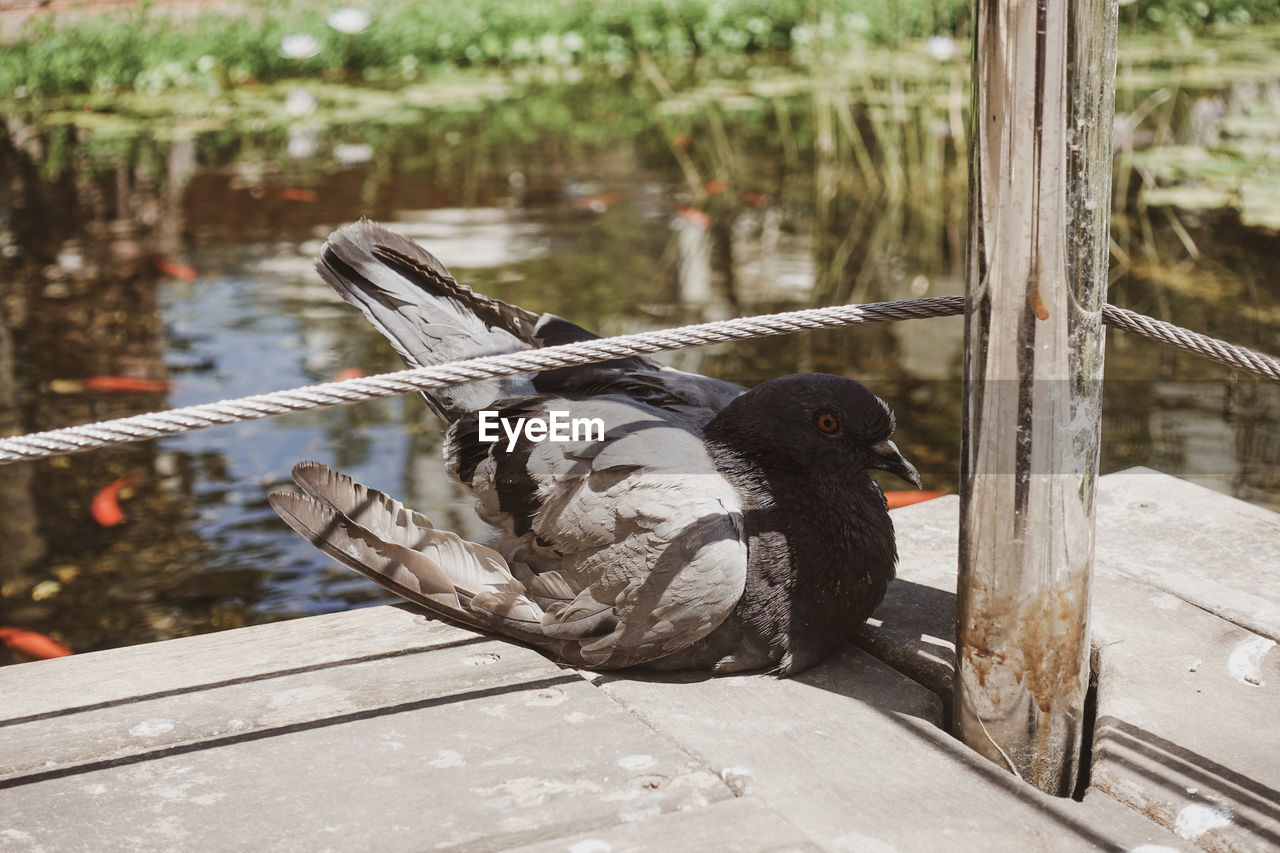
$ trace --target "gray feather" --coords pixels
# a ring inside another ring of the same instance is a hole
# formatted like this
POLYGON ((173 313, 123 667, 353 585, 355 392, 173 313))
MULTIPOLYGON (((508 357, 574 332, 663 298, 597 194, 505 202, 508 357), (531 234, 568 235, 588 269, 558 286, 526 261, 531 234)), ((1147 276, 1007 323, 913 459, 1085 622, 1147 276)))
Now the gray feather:
MULTIPOLYGON (((365 220, 335 231, 324 245, 316 265, 318 272, 346 301, 360 309, 410 366, 427 366, 464 358, 512 352, 530 348, 532 332, 538 316, 476 293, 457 283, 435 256, 401 236, 365 220)), ((494 400, 533 393, 531 377, 524 375, 464 384, 424 394, 437 412, 447 419, 486 406, 494 400)))
POLYGON ((358 573, 398 595, 423 606, 432 611, 474 627, 482 626, 465 611, 455 588, 439 565, 413 550, 385 542, 324 503, 308 495, 294 492, 275 492, 268 497, 272 507, 292 528, 322 551, 358 573))
MULTIPOLYGON (((877 468, 910 477, 915 472, 888 440, 894 421, 884 402, 851 379, 821 374, 781 377, 747 392, 730 383, 665 368, 645 358, 629 357, 433 391, 428 402, 450 422, 444 455, 452 474, 476 495, 478 514, 500 531, 491 549, 435 529, 423 515, 318 463, 300 463, 293 475, 305 494, 274 493, 271 504, 291 526, 345 565, 435 613, 539 647, 566 664, 600 669, 645 665, 724 671, 772 666, 785 675, 814 664, 872 611, 893 575, 897 549, 882 494, 867 469, 877 468), (483 437, 480 409, 493 409, 503 418, 548 419, 552 411, 603 422, 604 435, 542 442, 525 434, 510 442, 483 437), (836 431, 817 427, 818 414, 837 423, 836 431)), ((360 308, 412 366, 593 339, 594 334, 552 314, 539 316, 464 288, 426 250, 369 222, 337 230, 325 245, 317 268, 344 299, 360 308)))

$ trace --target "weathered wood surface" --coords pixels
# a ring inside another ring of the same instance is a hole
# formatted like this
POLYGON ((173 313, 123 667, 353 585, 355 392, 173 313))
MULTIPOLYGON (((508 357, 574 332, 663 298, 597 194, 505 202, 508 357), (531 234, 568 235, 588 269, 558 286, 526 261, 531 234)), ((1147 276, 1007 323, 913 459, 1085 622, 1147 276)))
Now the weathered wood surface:
POLYGON ((1092 797, 1083 803, 1046 796, 978 756, 941 729, 940 699, 851 645, 834 659, 793 679, 741 676, 676 681, 609 676, 597 680, 604 690, 660 731, 706 761, 743 796, 767 803, 828 849, 858 851, 958 850, 1001 851, 1077 850, 1159 843, 1176 848, 1177 842, 1148 821, 1106 797, 1092 797))
MULTIPOLYGON (((1100 588, 1095 608, 1101 681, 1093 786, 1083 803, 1046 798, 966 750, 941 729, 954 608, 956 501, 950 497, 894 512, 902 542, 901 577, 863 643, 894 669, 854 646, 799 679, 579 676, 527 649, 431 621, 400 608, 380 607, 0 669, 0 847, 6 850, 341 849, 709 850, 1076 850, 1085 848, 1188 847, 1188 837, 1212 849, 1272 849, 1277 845, 1280 652, 1269 655, 1257 636, 1134 576, 1131 567, 1159 551, 1138 528, 1108 517, 1129 538, 1099 537, 1100 588)), ((1203 491, 1180 527, 1199 542, 1235 501, 1203 491)), ((1277 566, 1240 567, 1262 591, 1277 566)), ((1146 474, 1156 500, 1180 485, 1146 474)), ((1269 552, 1232 543, 1233 560, 1269 552)), ((1102 501, 1110 496, 1115 475, 1102 479, 1102 501)), ((1188 560, 1184 572, 1216 571, 1188 560)))
POLYGON ((733 792, 721 779, 581 679, 524 648, 423 619, 406 610, 386 607, 145 647, 146 670, 133 670, 126 650, 7 668, 0 673, 6 719, 0 722, 0 827, 7 849, 167 850, 414 848, 459 845, 472 849, 496 849, 730 799, 733 792), (371 634, 399 635, 403 647, 431 652, 369 651, 367 643, 340 662, 333 650, 313 665, 253 666, 251 677, 227 679, 222 668, 225 657, 262 654, 276 665, 294 642, 299 656, 360 625, 371 634), (80 678, 140 684, 135 696, 99 689, 85 696, 77 689, 80 678), (68 711, 47 713, 58 683, 68 711), (23 684, 40 685, 40 701, 22 701, 23 684), (219 677, 200 686, 199 673, 208 669, 219 677), (235 650, 225 641, 238 635, 248 641, 235 650))
POLYGON ((1098 682, 1091 785, 1211 851, 1274 851, 1280 848, 1280 652, 1265 653, 1274 643, 1151 586, 1118 576, 1101 587, 1095 604, 1098 682))
POLYGON ((621 823, 611 827, 516 848, 511 853, 667 853, 671 851, 704 851, 718 853, 755 853, 762 850, 771 853, 819 853, 825 848, 810 840, 786 817, 769 809, 756 798, 743 797, 714 803, 703 809, 664 813, 645 820, 621 823))
MULTIPOLYGON (((444 644, 474 639, 476 634, 452 628, 423 616, 406 619, 402 613, 386 608, 369 608, 186 638, 180 641, 139 645, 59 659, 55 668, 48 662, 30 664, 18 671, 26 676, 16 685, 0 677, 0 717, 6 720, 151 695, 254 680, 299 671, 339 667, 359 660, 420 654, 444 644)), ((0 670, 0 676, 10 676, 10 670, 0 670)))
POLYGON ((1133 469, 1103 478, 1099 498, 1099 570, 1107 580, 1094 602, 1099 683, 1092 783, 1211 851, 1272 851, 1280 849, 1280 653, 1275 642, 1280 636, 1280 515, 1149 469, 1133 469))
POLYGON ((1099 494, 1097 539, 1099 552, 1122 558, 1108 559, 1102 568, 1132 577, 1201 607, 1253 632, 1280 642, 1280 514, 1213 492, 1201 486, 1145 468, 1136 468, 1103 477, 1099 494), (1130 543, 1142 543, 1140 551, 1130 543))
POLYGON ((972 97, 968 155, 970 181, 961 429, 957 651, 952 731, 969 746, 1050 794, 1069 795, 1080 763, 1089 679, 1087 612, 1093 573, 1095 495, 1100 459, 1104 347, 1102 316, 1108 282, 1117 27, 1116 0, 1053 2, 974 1, 972 25, 972 97))
MULTIPOLYGON (((1091 785, 1208 850, 1264 850, 1280 849, 1280 653, 1269 635, 1280 601, 1280 515, 1147 469, 1134 469, 1100 478, 1097 563, 1092 622, 1097 701, 1091 785), (1249 627, 1268 627, 1268 635, 1252 632, 1249 627)), ((896 511, 901 557, 899 577, 877 614, 880 624, 863 630, 858 642, 883 660, 944 696, 949 695, 953 655, 955 565, 958 500, 946 498, 896 511)))

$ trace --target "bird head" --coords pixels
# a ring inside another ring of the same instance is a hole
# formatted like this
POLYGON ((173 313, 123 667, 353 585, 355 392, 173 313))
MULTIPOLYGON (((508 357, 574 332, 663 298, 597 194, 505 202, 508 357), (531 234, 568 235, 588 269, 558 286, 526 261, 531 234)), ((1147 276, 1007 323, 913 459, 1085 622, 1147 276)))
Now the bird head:
POLYGON ((735 398, 707 427, 706 434, 769 471, 850 476, 874 469, 890 472, 919 488, 921 481, 918 471, 905 459, 890 438, 896 424, 889 406, 879 397, 854 380, 828 374, 797 374, 770 380, 735 398))

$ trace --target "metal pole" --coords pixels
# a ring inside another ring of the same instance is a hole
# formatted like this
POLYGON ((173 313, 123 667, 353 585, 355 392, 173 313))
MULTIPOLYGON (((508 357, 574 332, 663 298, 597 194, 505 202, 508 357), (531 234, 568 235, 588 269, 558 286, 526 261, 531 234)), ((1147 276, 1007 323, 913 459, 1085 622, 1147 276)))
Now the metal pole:
POLYGON ((958 735, 975 749, 1049 793, 1070 794, 1078 765, 1083 710, 1088 684, 1088 610, 1094 539, 1094 504, 1099 448, 1103 334, 1101 320, 1107 281, 1117 0, 976 0, 966 330, 964 439, 962 452, 955 725, 958 735))

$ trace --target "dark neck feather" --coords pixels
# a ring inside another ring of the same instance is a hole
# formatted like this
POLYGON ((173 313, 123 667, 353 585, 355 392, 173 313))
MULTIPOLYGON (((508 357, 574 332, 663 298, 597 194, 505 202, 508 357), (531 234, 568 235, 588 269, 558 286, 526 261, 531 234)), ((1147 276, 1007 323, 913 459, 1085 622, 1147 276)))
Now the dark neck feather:
POLYGON ((722 445, 714 455, 718 467, 743 496, 744 524, 748 540, 748 579, 736 612, 743 625, 774 651, 770 657, 783 674, 804 669, 821 659, 862 623, 880 601, 893 575, 897 556, 892 527, 880 488, 864 471, 837 480, 838 472, 781 470, 722 445))

